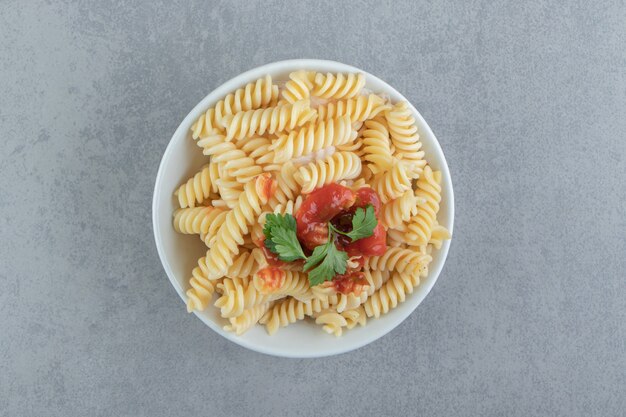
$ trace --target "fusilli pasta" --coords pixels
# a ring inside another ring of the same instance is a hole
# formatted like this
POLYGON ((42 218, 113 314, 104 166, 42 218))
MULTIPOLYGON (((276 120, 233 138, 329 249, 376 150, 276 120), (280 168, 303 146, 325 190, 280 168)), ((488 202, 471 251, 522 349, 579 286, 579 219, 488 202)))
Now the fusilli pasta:
POLYGON ((357 177, 361 171, 361 160, 356 154, 349 152, 337 152, 331 156, 319 161, 315 163, 311 162, 307 166, 301 167, 293 177, 302 187, 302 193, 307 194, 315 189, 331 183, 346 179, 352 179, 357 177))
POLYGON ((194 207, 198 204, 201 204, 205 199, 209 198, 212 186, 210 169, 209 165, 204 165, 201 170, 179 187, 175 193, 178 199, 179 204, 181 208, 194 207))
POLYGON ((325 121, 321 121, 316 124, 310 124, 298 130, 294 130, 287 134, 281 136, 271 147, 275 151, 274 163, 282 163, 292 159, 318 151, 331 146, 337 146, 342 145, 354 140, 357 132, 352 130, 351 123, 348 115, 325 121))
POLYGON ((387 96, 364 90, 365 74, 326 74, 302 69, 289 74, 289 80, 274 85, 270 76, 263 77, 229 94, 200 116, 191 127, 191 136, 207 159, 206 165, 176 189, 174 194, 179 207, 172 212, 175 232, 198 235, 209 249, 192 270, 186 295, 188 312, 201 311, 213 304, 225 320, 224 329, 240 335, 257 323, 264 324, 270 336, 280 328, 304 319, 320 324, 325 332, 337 336, 359 325, 365 325, 368 317, 378 317, 403 302, 426 275, 435 250, 440 249, 451 233, 436 220, 442 194, 440 171, 433 171, 426 161, 415 117, 408 102, 392 103, 387 96), (367 204, 374 206, 374 219, 356 221, 357 215, 370 216, 373 211, 356 209, 367 204), (316 211, 324 221, 310 220, 316 211), (331 274, 314 271, 323 265, 331 274), (336 258, 325 264, 332 251, 336 258))
POLYGON ((439 209, 439 203, 441 199, 440 173, 432 171, 431 166, 426 166, 420 179, 417 181, 415 194, 418 198, 422 198, 425 202, 417 207, 417 211, 415 215, 411 217, 407 226, 406 238, 409 245, 415 245, 419 246, 426 245, 430 240, 433 226, 436 220, 437 213, 439 209))
POLYGON ((272 134, 290 130, 303 125, 307 122, 316 117, 316 111, 310 108, 310 104, 308 100, 302 100, 291 104, 287 104, 261 109, 240 112, 233 115, 225 116, 223 120, 226 127, 226 140, 230 141, 234 138, 238 139, 242 139, 247 136, 262 135, 266 132, 272 134))
POLYGON ((328 120, 342 116, 348 116, 352 123, 357 122, 362 122, 368 119, 372 119, 380 113, 390 108, 390 106, 386 104, 384 99, 379 96, 371 93, 369 96, 360 96, 353 98, 344 100, 340 100, 323 105, 318 106, 318 120, 328 120))
POLYGON ((210 109, 197 120, 192 127, 192 137, 196 139, 223 131, 223 120, 224 116, 233 114, 244 111, 266 107, 275 104, 277 101, 279 91, 277 86, 272 84, 271 76, 267 76, 245 86, 228 95, 217 103, 214 108, 210 109))
POLYGON ((415 286, 419 284, 420 280, 419 275, 395 272, 388 281, 365 302, 364 307, 366 313, 368 317, 373 317, 378 318, 382 314, 386 314, 390 309, 394 308, 400 303, 405 301, 406 295, 412 293, 415 286))
POLYGON ((365 78, 363 74, 336 74, 326 73, 328 74, 316 73, 314 81, 314 86, 312 91, 312 95, 327 99, 338 99, 355 97, 360 91, 365 84, 365 78))

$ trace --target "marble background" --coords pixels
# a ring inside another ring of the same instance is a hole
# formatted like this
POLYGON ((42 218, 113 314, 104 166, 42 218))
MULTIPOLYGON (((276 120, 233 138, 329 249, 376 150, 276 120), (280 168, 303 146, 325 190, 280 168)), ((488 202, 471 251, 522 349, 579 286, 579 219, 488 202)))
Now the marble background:
POLYGON ((0 6, 0 416, 130 415, 135 416, 205 415, 211 416, 264 415, 617 416, 626 408, 626 6, 625 1, 463 1, 384 1, 322 2, 58 1, 2 0, 0 6), (158 163, 172 133, 189 110, 214 87, 245 70, 272 61, 302 57, 331 59, 358 66, 388 81, 416 105, 439 138, 450 165, 456 194, 455 234, 447 264, 431 294, 409 319, 387 336, 358 351, 322 360, 285 360, 251 352, 221 338, 185 310, 160 265, 152 237, 151 198, 158 163))

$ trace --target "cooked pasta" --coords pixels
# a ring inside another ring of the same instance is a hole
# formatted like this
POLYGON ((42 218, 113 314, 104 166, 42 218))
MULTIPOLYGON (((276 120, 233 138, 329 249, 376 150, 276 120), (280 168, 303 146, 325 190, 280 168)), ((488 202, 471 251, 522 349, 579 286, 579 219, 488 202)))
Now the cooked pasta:
POLYGON ((257 323, 264 325, 270 335, 289 325, 304 320, 319 324, 324 332, 336 336, 366 324, 368 317, 378 318, 403 302, 427 273, 434 254, 451 235, 436 219, 442 198, 441 172, 430 167, 423 151, 415 116, 407 102, 392 103, 387 96, 366 90, 364 74, 326 74, 304 69, 290 73, 288 79, 275 84, 267 75, 229 94, 200 116, 191 127, 191 137, 207 159, 200 171, 173 190, 178 207, 173 211, 173 228, 177 233, 198 235, 209 249, 192 270, 186 294, 188 312, 206 310, 212 303, 224 320, 224 329, 241 335, 257 323), (354 222, 361 215, 361 231, 354 222), (369 204, 375 209, 360 210, 369 204))
POLYGON ((441 249, 444 240, 449 240, 451 237, 450 233, 447 228, 439 224, 435 221, 432 228, 431 236, 429 242, 435 249, 441 249))
POLYGON ((328 281, 322 285, 315 286, 311 288, 313 296, 318 299, 326 301, 327 300, 329 304, 334 306, 337 312, 341 313, 345 310, 349 310, 357 307, 365 302, 368 296, 368 286, 366 285, 361 287, 353 292, 347 294, 339 293, 336 289, 331 286, 325 285, 328 281))
POLYGON ((350 119, 347 115, 332 119, 319 121, 317 124, 311 124, 300 129, 292 131, 288 134, 282 135, 279 139, 275 141, 271 148, 275 151, 274 163, 282 163, 292 159, 318 151, 331 146, 337 146, 342 145, 354 140, 358 134, 352 130, 350 119))
POLYGON ((250 251, 240 252, 234 259, 232 264, 228 269, 225 275, 228 278, 247 278, 256 273, 259 267, 258 258, 258 254, 256 253, 261 251, 258 247, 250 251))
POLYGON ((371 256, 366 262, 366 267, 372 270, 387 271, 391 271, 395 270, 399 272, 405 272, 408 274, 415 274, 419 275, 426 267, 432 259, 429 255, 419 253, 411 249, 407 249, 394 247, 388 247, 384 255, 380 256, 371 256))
POLYGON ((356 154, 349 152, 336 152, 331 156, 324 159, 320 160, 315 163, 311 162, 307 166, 301 167, 293 177, 302 187, 302 193, 307 194, 315 189, 334 182, 338 182, 345 179, 354 179, 361 173, 361 160, 356 154))
POLYGON ((412 215, 416 214, 418 197, 414 193, 412 189, 408 189, 401 196, 382 205, 380 222, 387 228, 396 228, 403 224, 403 222, 408 222, 412 215))
POLYGON ((390 309, 394 308, 400 303, 405 301, 406 295, 412 293, 414 288, 419 284, 420 280, 419 275, 405 273, 395 272, 389 280, 376 292, 368 299, 364 305, 365 311, 368 317, 373 317, 378 318, 382 314, 386 314, 390 309))
POLYGON ((245 86, 228 95, 217 103, 215 107, 211 108, 196 121, 192 127, 192 136, 194 140, 212 134, 223 132, 223 120, 224 116, 234 114, 239 112, 271 106, 277 102, 279 91, 277 86, 272 84, 271 76, 267 76, 245 86))
POLYGON ((387 171, 382 172, 375 176, 371 182, 372 188, 377 192, 380 197, 382 202, 385 203, 400 197, 404 192, 411 189, 411 180, 408 175, 407 165, 396 159, 392 162, 392 167, 387 171))
POLYGON ((256 178, 255 182, 246 183, 245 191, 241 194, 236 207, 229 211, 223 223, 218 230, 212 249, 207 259, 207 264, 211 270, 213 278, 216 279, 225 274, 228 268, 233 262, 233 256, 239 252, 238 246, 244 244, 243 235, 248 233, 248 229, 256 220, 261 211, 261 205, 265 203, 271 194, 270 188, 273 180, 264 174, 256 178))
POLYGON ((307 99, 310 97, 310 92, 314 85, 314 78, 316 73, 312 71, 300 70, 289 74, 289 81, 287 81, 281 95, 284 100, 289 103, 293 103, 300 100, 307 99))
POLYGON ((342 328, 347 326, 348 324, 344 316, 336 312, 331 310, 332 311, 326 311, 316 317, 315 323, 322 325, 322 329, 326 332, 335 336, 338 337, 342 335, 342 328))
POLYGON ((295 175, 297 170, 294 164, 290 161, 282 166, 280 173, 276 174, 276 189, 274 194, 269 201, 269 206, 274 210, 279 205, 283 205, 288 203, 288 201, 295 199, 300 191, 300 186, 295 179, 295 175))
POLYGON ((224 327, 225 330, 234 332, 238 335, 245 333, 250 327, 257 323, 262 316, 267 312, 271 305, 271 303, 266 303, 264 304, 260 304, 245 310, 238 316, 229 318, 229 324, 224 327))
POLYGON ((227 131, 226 140, 230 141, 234 138, 239 139, 257 134, 262 135, 266 132, 270 134, 278 133, 298 127, 302 126, 307 122, 316 117, 316 111, 310 108, 310 104, 308 100, 302 100, 291 104, 285 104, 267 108, 240 112, 233 115, 225 116, 223 120, 227 131))
POLYGON ((253 283, 256 289, 262 294, 269 294, 281 296, 291 296, 299 300, 304 301, 312 298, 313 294, 309 285, 308 277, 305 273, 297 271, 291 271, 274 268, 263 268, 256 272, 253 277, 253 283))
POLYGON ((179 187, 175 193, 175 195, 178 199, 179 205, 181 208, 194 207, 198 204, 200 204, 209 197, 212 187, 212 183, 209 165, 204 165, 201 170, 179 187))
POLYGON ((281 327, 285 327, 314 314, 329 308, 330 306, 326 300, 314 299, 306 301, 300 301, 291 297, 286 297, 275 304, 260 321, 261 324, 265 324, 269 334, 272 335, 281 327))
POLYGON ((174 228, 178 233, 189 234, 200 234, 204 236, 212 234, 211 231, 215 232, 220 223, 219 222, 225 213, 225 211, 219 208, 208 206, 199 206, 201 207, 177 209, 174 213, 174 228))
POLYGON ((187 310, 190 312, 195 310, 202 311, 207 307, 219 282, 208 279, 208 269, 206 265, 206 257, 203 257, 198 260, 198 266, 192 270, 192 276, 189 281, 191 288, 186 292, 187 298, 187 310))
POLYGON ((222 296, 217 299, 215 303, 216 307, 220 308, 222 317, 226 318, 235 317, 241 315, 244 310, 251 308, 257 305, 267 303, 281 297, 273 294, 263 294, 257 290, 253 284, 251 279, 247 278, 225 278, 222 283, 216 286, 222 291, 222 296))
POLYGON ((238 148, 234 143, 225 141, 225 136, 221 135, 212 135, 201 139, 196 143, 203 148, 204 155, 212 155, 212 163, 221 164, 224 174, 231 178, 235 178, 237 182, 247 183, 263 172, 263 168, 256 164, 255 160, 251 157, 243 150, 238 148))
POLYGON ((392 142, 398 157, 411 163, 411 168, 412 178, 417 178, 420 174, 422 169, 426 164, 426 160, 424 160, 424 151, 421 150, 422 145, 419 139, 418 131, 415 120, 409 107, 406 102, 399 102, 392 108, 385 111, 385 117, 387 121, 392 142))
POLYGON ((407 227, 406 237, 408 245, 415 245, 419 246, 427 244, 431 238, 432 230, 439 208, 439 203, 441 199, 440 172, 433 172, 429 165, 424 168, 423 174, 417 182, 415 194, 418 198, 421 198, 426 202, 418 206, 416 214, 410 218, 407 227))
POLYGON ((365 78, 363 74, 346 74, 325 74, 317 73, 314 80, 315 85, 311 93, 317 97, 328 99, 333 99, 352 98, 359 94, 365 83, 365 78))
POLYGON ((378 174, 388 170, 393 166, 393 158, 390 143, 389 134, 387 129, 385 120, 380 118, 365 121, 365 129, 362 134, 363 159, 368 162, 368 166, 373 174, 378 174))
POLYGON ((328 120, 342 116, 348 116, 352 123, 359 122, 364 122, 365 120, 372 119, 380 113, 390 108, 383 98, 375 94, 371 94, 367 96, 360 96, 349 99, 336 101, 321 105, 317 108, 319 120, 328 120))

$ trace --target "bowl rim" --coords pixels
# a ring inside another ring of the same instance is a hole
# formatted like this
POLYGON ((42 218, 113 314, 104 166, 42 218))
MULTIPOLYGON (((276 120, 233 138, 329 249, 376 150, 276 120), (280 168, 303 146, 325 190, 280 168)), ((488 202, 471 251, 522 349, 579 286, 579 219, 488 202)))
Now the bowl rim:
MULTIPOLYGON (((171 137, 160 161, 154 187, 152 203, 152 223, 155 242, 160 260, 170 282, 185 304, 187 300, 185 289, 180 286, 166 257, 162 242, 162 236, 159 224, 159 201, 162 190, 161 184, 163 180, 165 162, 173 151, 175 138, 188 133, 189 126, 209 107, 209 103, 217 101, 238 88, 265 75, 305 68, 322 67, 333 67, 325 71, 331 72, 362 72, 367 78, 384 85, 386 92, 400 97, 408 103, 420 127, 427 131, 434 140, 432 144, 432 152, 436 153, 441 163, 440 169, 443 173, 442 189, 445 189, 446 199, 446 215, 449 224, 445 225, 453 236, 454 216, 455 212, 453 187, 447 160, 439 142, 429 126, 420 113, 407 98, 385 81, 362 69, 332 60, 312 59, 290 59, 265 64, 246 71, 226 81, 206 95, 185 117, 171 137)), ((403 315, 393 320, 388 316, 381 316, 378 320, 388 320, 388 325, 384 330, 375 334, 367 333, 364 337, 349 345, 342 345, 317 353, 299 353, 288 349, 278 350, 259 345, 225 330, 217 324, 194 311, 194 315, 214 331, 229 340, 243 347, 261 353, 273 356, 291 358, 318 358, 337 355, 361 348, 388 334, 413 313, 431 291, 445 265, 452 239, 443 242, 442 247, 438 251, 441 260, 437 266, 429 271, 428 279, 421 282, 421 294, 413 293, 407 301, 412 300, 413 306, 403 315)))

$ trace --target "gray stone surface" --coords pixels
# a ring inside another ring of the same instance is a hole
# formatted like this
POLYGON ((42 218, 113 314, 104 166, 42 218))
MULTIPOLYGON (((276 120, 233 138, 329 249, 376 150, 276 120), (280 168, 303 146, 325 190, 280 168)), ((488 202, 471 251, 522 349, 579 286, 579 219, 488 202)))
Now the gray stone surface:
POLYGON ((337 415, 544 416, 618 416, 626 409, 626 4, 622 1, 590 2, 408 2, 270 2, 226 1, 212 5, 190 1, 110 2, 3 1, 0 7, 0 415, 7 416, 337 415), (158 164, 172 133, 189 110, 214 87, 245 70, 272 61, 296 57, 328 58, 359 66, 390 82, 418 107, 437 135, 450 163, 456 194, 456 232, 446 266, 432 293, 409 319, 387 336, 355 352, 321 360, 285 360, 251 352, 228 342, 186 313, 159 262, 151 233, 151 195, 158 164))

